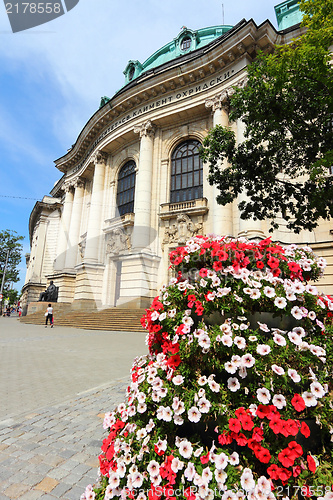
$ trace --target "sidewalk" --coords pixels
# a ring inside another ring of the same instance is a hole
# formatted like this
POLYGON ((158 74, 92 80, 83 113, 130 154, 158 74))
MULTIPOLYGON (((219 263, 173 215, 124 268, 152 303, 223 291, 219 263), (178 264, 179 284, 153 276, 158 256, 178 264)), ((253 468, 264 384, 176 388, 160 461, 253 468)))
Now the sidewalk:
POLYGON ((145 333, 95 332, 64 328, 45 329, 38 326, 21 324, 14 318, 0 318, 0 339, 1 353, 0 378, 0 500, 17 499, 23 500, 50 499, 78 500, 87 485, 97 481, 98 457, 102 440, 107 436, 102 426, 104 413, 113 409, 115 405, 123 401, 126 388, 129 381, 129 370, 134 357, 146 352, 145 333), (22 398, 15 395, 15 383, 18 391, 22 398))

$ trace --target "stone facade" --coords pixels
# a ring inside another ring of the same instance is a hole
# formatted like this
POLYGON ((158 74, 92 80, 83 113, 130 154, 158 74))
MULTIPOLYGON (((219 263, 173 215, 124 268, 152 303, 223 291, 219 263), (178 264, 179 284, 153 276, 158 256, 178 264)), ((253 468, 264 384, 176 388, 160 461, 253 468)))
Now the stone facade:
MULTIPOLYGON (((210 128, 217 124, 231 127, 242 142, 244 126, 242 122, 229 123, 229 98, 235 86, 242 86, 246 81, 246 67, 255 57, 258 50, 270 51, 274 43, 285 44, 300 33, 298 27, 278 33, 268 21, 257 27, 252 20, 243 22, 199 49, 194 50, 139 76, 127 84, 110 100, 103 101, 104 105, 93 115, 81 132, 75 144, 67 154, 55 162, 57 168, 64 174, 48 196, 35 206, 30 218, 31 251, 23 293, 24 304, 34 301, 51 279, 59 288, 59 302, 78 307, 143 307, 148 305, 160 287, 168 278, 168 253, 195 234, 214 234, 262 238, 268 236, 268 223, 252 220, 244 221, 240 219, 236 202, 223 208, 216 203, 216 188, 207 182, 207 165, 202 165, 202 181, 192 198, 171 202, 172 181, 177 183, 177 160, 174 155, 182 145, 202 143, 210 128), (121 205, 121 186, 129 200, 128 205, 121 205)), ((329 269, 320 284, 327 293, 333 293, 333 279, 332 224, 324 220, 315 231, 296 235, 287 230, 282 218, 280 228, 271 237, 283 243, 310 244, 316 252, 328 259, 329 269)), ((198 175, 193 167, 193 180, 198 175)))

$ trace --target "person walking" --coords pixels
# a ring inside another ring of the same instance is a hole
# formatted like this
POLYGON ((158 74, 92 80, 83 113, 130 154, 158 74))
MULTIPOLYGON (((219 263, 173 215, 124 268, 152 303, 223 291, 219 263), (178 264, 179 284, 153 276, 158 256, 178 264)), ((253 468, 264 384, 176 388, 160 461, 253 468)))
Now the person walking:
POLYGON ((45 323, 45 329, 47 326, 49 320, 50 324, 51 328, 53 328, 53 308, 51 304, 49 303, 45 314, 46 318, 45 323))

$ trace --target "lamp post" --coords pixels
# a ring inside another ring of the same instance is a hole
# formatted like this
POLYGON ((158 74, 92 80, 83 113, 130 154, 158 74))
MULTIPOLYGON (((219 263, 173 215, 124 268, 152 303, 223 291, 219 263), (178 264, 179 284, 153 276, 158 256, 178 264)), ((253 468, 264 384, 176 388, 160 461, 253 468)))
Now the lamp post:
POLYGON ((2 311, 3 295, 3 291, 5 279, 6 272, 8 261, 10 250, 9 248, 7 251, 7 253, 6 260, 3 272, 1 287, 0 292, 1 299, 0 300, 0 307, 1 311, 0 313, 2 316, 2 311))

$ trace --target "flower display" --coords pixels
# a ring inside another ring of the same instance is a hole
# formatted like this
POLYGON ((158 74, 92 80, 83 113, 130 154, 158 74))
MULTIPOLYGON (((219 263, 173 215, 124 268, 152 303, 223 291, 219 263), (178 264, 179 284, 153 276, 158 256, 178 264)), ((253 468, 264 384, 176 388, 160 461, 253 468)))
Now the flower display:
POLYGON ((211 500, 215 498, 259 500, 303 496, 307 498, 333 499, 332 443, 333 439, 332 352, 332 298, 321 294, 313 284, 325 270, 325 260, 314 255, 310 248, 285 247, 272 243, 270 239, 257 242, 238 239, 197 236, 170 254, 171 265, 175 275, 154 300, 141 321, 147 332, 148 355, 136 359, 131 370, 131 381, 126 394, 126 401, 105 416, 104 426, 109 435, 104 439, 100 456, 100 484, 94 488, 88 486, 81 499, 136 498, 142 500, 211 500))

